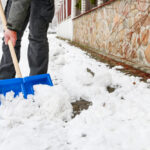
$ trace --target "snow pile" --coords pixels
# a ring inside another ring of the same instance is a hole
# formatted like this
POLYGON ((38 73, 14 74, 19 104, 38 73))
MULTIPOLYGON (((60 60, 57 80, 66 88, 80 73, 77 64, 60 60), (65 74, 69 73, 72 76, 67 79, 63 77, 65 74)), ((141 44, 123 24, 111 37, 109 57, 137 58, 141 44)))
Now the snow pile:
POLYGON ((35 99, 39 101, 38 104, 40 108, 40 109, 39 113, 43 115, 44 116, 49 119, 56 118, 63 119, 61 120, 67 121, 71 119, 72 111, 72 107, 70 101, 70 97, 68 93, 60 86, 56 86, 52 87, 40 85, 39 86, 35 86, 35 99))
POLYGON ((26 101, 21 94, 19 97, 13 98, 14 93, 12 92, 8 93, 6 97, 1 100, 2 101, 2 105, 0 108, 0 117, 4 119, 5 118, 14 120, 15 119, 19 120, 32 118, 37 119, 43 120, 46 119, 46 120, 59 119, 66 121, 70 120, 72 115, 72 107, 70 103, 70 97, 68 93, 60 86, 56 86, 52 87, 45 85, 36 85, 34 88, 35 92, 35 96, 27 96, 29 97, 26 101))
POLYGON ((65 145, 65 137, 64 125, 65 121, 70 121, 72 114, 72 107, 70 103, 70 96, 61 86, 57 86, 51 87, 44 85, 38 85, 34 87, 35 92, 35 96, 29 96, 27 100, 23 99, 23 97, 21 94, 19 97, 13 98, 14 93, 12 92, 8 93, 6 97, 2 99, 2 104, 0 108, 0 134, 1 132, 0 141, 0 149, 7 150, 13 150, 17 149, 22 150, 48 150, 52 148, 55 149, 59 149, 61 145, 65 145), (64 136, 61 141, 62 136, 64 136))
POLYGON ((75 119, 70 121, 67 128, 69 137, 68 137, 70 145, 70 149, 74 149, 76 148, 82 150, 86 150, 86 149, 90 150, 94 149, 95 150, 103 149, 105 150, 110 149, 114 150, 126 149, 130 150, 135 149, 137 150, 148 149, 150 146, 149 140, 150 136, 150 129, 149 124, 150 116, 147 112, 150 106, 145 106, 146 109, 144 111, 143 107, 146 101, 143 102, 143 105, 140 106, 136 101, 131 102, 127 100, 122 100, 122 101, 115 97, 106 96, 102 95, 104 96, 99 97, 87 111, 83 111, 81 115, 76 117, 75 119))

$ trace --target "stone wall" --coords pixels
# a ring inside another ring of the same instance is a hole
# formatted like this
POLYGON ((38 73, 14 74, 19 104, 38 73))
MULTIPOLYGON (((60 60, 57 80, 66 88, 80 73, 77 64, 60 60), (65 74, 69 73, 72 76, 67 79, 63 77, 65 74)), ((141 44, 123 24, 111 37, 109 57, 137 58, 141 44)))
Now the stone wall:
POLYGON ((134 63, 135 64, 141 64, 139 65, 150 67, 150 0, 117 0, 109 4, 101 7, 100 7, 82 15, 78 17, 73 20, 74 26, 73 37, 73 41, 74 41, 82 45, 85 45, 99 52, 112 55, 122 59, 122 60, 126 60, 134 63))

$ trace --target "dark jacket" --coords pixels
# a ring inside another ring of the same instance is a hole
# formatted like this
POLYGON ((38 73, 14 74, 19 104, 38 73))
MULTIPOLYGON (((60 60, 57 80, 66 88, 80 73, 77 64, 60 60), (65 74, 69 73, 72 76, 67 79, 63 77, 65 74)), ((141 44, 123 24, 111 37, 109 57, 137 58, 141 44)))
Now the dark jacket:
MULTIPOLYGON (((7 21, 7 25, 8 29, 10 29, 16 31, 20 31, 24 23, 26 17, 28 13, 31 3, 34 0, 12 0, 12 3, 8 19, 7 21)), ((48 9, 48 10, 50 12, 45 12, 46 15, 49 13, 50 13, 49 16, 47 16, 45 17, 49 17, 49 21, 50 23, 54 15, 54 0, 41 0, 43 1, 47 1, 50 3, 46 5, 50 5, 48 9)), ((40 2, 40 0, 35 0, 38 1, 40 2)), ((44 13, 43 11, 42 13, 44 13)))

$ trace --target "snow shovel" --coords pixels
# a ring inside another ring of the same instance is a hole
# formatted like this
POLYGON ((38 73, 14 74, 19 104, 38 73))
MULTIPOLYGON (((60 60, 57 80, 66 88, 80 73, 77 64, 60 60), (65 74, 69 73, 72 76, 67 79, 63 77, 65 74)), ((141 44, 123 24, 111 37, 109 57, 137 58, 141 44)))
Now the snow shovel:
MULTIPOLYGON (((19 95, 20 92, 22 92, 25 99, 30 94, 34 95, 34 91, 33 86, 39 84, 43 84, 51 86, 53 86, 53 84, 51 78, 49 74, 46 74, 31 76, 23 78, 22 77, 22 76, 18 62, 13 45, 11 41, 9 40, 8 44, 10 51, 13 62, 15 69, 17 78, 11 79, 0 80, 0 94, 4 95, 5 96, 7 92, 13 91, 14 93, 14 97, 18 95, 19 95)), ((7 28, 6 24, 7 24, 3 9, 2 5, 1 0, 0 1, 0 15, 4 29, 5 31, 7 28)))

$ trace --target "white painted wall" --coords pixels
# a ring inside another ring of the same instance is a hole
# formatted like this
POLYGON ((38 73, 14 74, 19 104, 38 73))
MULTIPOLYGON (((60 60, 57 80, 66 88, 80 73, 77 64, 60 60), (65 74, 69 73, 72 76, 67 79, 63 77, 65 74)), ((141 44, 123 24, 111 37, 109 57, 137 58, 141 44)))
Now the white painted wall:
POLYGON ((71 18, 70 16, 70 18, 66 20, 59 24, 58 23, 57 30, 57 36, 67 39, 72 40, 73 38, 73 22, 71 18))
MULTIPOLYGON (((73 20, 72 20, 76 15, 76 1, 78 0, 72 0, 71 12, 71 16, 67 19, 65 20, 61 23, 57 25, 57 36, 71 40, 73 39, 73 20)), ((67 11, 67 9, 65 10, 67 11)), ((67 12, 65 13, 67 14, 67 12)), ((66 4, 67 6, 67 3, 66 4)))

